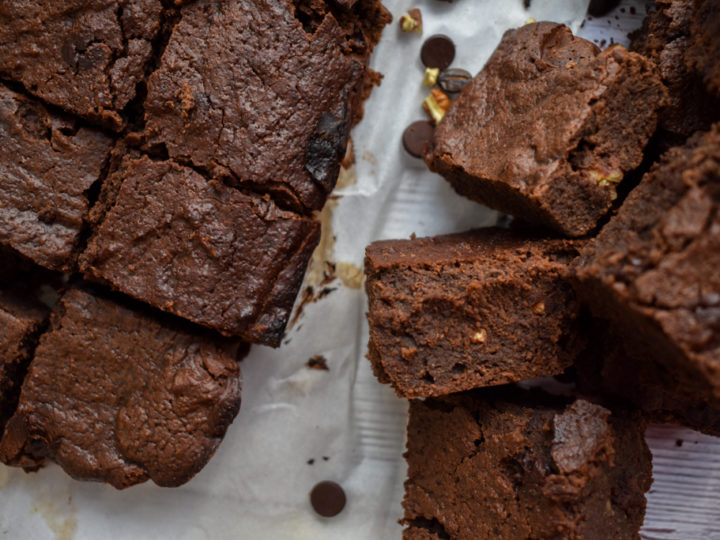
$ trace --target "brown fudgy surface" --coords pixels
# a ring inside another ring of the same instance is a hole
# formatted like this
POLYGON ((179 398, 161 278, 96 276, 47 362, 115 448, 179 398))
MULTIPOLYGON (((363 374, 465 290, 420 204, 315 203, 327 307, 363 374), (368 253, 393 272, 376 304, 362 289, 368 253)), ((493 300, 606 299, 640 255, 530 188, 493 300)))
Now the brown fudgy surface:
POLYGON ((136 94, 136 85, 144 79, 146 66, 152 55, 152 41, 159 32, 163 17, 163 10, 160 0, 37 0, 30 2, 23 0, 4 0, 0 5, 0 76, 20 83, 31 93, 74 114, 91 119, 115 130, 120 130, 125 123, 120 113, 136 94))
POLYGON ((634 33, 630 49, 651 58, 658 66, 660 75, 669 92, 669 101, 662 109, 658 118, 659 132, 657 136, 660 149, 664 150, 676 145, 683 144, 689 136, 699 130, 708 130, 713 121, 720 119, 720 101, 708 93, 701 80, 694 70, 687 67, 688 59, 688 49, 692 49, 692 39, 690 35, 690 25, 693 14, 693 0, 656 0, 653 10, 647 15, 640 30, 634 33))
POLYGON ((685 146, 673 148, 647 173, 640 184, 630 195, 618 213, 592 242, 585 247, 574 265, 578 290, 597 315, 614 321, 626 341, 662 365, 675 385, 700 396, 720 399, 720 370, 717 365, 720 354, 720 169, 720 124, 716 124, 711 131, 693 136, 685 146))
POLYGON ((687 53, 686 58, 689 67, 700 74, 707 88, 717 96, 720 96, 720 4, 715 0, 694 0, 695 7, 690 25, 690 46, 687 53))
POLYGON ((165 147, 171 158, 200 167, 215 177, 222 177, 253 190, 271 193, 282 204, 303 212, 320 209, 335 184, 346 146, 351 117, 349 100, 364 76, 363 54, 359 58, 347 51, 346 30, 328 13, 313 33, 307 33, 286 0, 207 0, 183 6, 181 20, 175 27, 158 69, 149 78, 145 109, 147 143, 152 147, 165 147))
POLYGON ((0 295, 0 438, 3 432, 5 424, 13 413, 16 406, 23 374, 31 355, 42 323, 47 313, 46 309, 37 303, 6 290, 1 290, 0 295))
POLYGON ((581 346, 578 328, 579 302, 563 276, 568 264, 577 254, 578 243, 573 241, 532 239, 500 229, 491 228, 466 233, 422 239, 376 242, 367 248, 365 266, 369 310, 370 336, 368 356, 379 379, 392 385, 400 396, 413 398, 442 395, 483 386, 497 385, 562 373, 573 361, 581 346))
POLYGON ((642 162, 644 146, 655 130, 658 107, 666 100, 666 92, 651 61, 617 46, 602 52, 592 43, 573 36, 565 26, 546 22, 531 24, 506 32, 499 46, 482 71, 463 90, 435 131, 434 149, 426 158, 430 168, 444 176, 459 193, 484 204, 528 221, 547 226, 570 236, 578 236, 589 232, 609 209, 615 196, 615 184, 642 162))
POLYGON ((74 263, 75 253, 84 218, 89 206, 87 191, 99 178, 109 153, 111 140, 98 131, 78 126, 73 120, 50 113, 45 107, 0 85, 0 244, 10 247, 41 266, 55 270, 69 271, 74 263))
POLYGON ((638 538, 645 511, 645 493, 651 486, 651 456, 644 440, 645 422, 636 414, 613 414, 605 408, 580 400, 570 404, 540 394, 505 388, 464 393, 445 398, 411 402, 407 446, 408 478, 405 485, 404 539, 476 540, 482 538, 532 539, 551 538, 594 540, 638 538))
POLYGON ((106 182, 110 188, 119 186, 116 194, 104 193, 100 200, 108 207, 107 214, 97 226, 81 259, 81 267, 88 278, 105 284, 156 307, 227 334, 252 342, 278 346, 309 259, 319 239, 320 228, 317 222, 280 209, 269 200, 244 194, 217 181, 207 181, 192 169, 169 161, 155 162, 146 157, 138 159, 128 157, 106 182))
POLYGON ((234 352, 237 347, 179 327, 74 288, 64 296, 53 315, 50 331, 42 336, 23 385, 18 408, 8 423, 0 447, 0 460, 9 465, 35 469, 47 458, 54 460, 70 475, 79 479, 104 481, 120 489, 151 479, 160 486, 178 486, 192 478, 210 459, 239 409, 241 380, 234 352))
POLYGON ((710 396, 706 393, 699 393, 678 383, 671 371, 657 361, 642 347, 634 347, 623 339, 605 323, 597 322, 593 328, 592 339, 586 352, 580 355, 575 365, 578 392, 623 406, 641 410, 646 418, 653 423, 665 423, 683 425, 710 435, 720 436, 720 398, 710 396))

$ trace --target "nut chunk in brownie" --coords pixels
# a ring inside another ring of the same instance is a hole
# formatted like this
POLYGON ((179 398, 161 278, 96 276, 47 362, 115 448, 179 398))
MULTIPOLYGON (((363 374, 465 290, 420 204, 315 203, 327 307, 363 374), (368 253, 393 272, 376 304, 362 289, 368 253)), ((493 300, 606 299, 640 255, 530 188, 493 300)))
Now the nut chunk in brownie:
POLYGON ((22 387, 18 408, 8 423, 0 447, 0 460, 9 465, 35 469, 47 458, 54 460, 69 474, 78 479, 104 481, 120 489, 151 479, 160 486, 178 486, 192 478, 211 458, 239 409, 241 379, 234 346, 208 337, 74 288, 62 298, 53 315, 50 331, 42 336, 22 387))
POLYGON ((720 127, 717 123, 711 131, 694 135, 685 146, 673 148, 650 170, 598 236, 584 248, 574 265, 578 290, 596 314, 613 321, 628 342, 668 370, 668 380, 700 395, 720 397, 720 271, 720 127))
POLYGON ((182 7, 182 19, 175 27, 158 69, 148 79, 148 94, 145 104, 148 141, 151 146, 164 144, 170 157, 211 171, 214 175, 232 177, 238 182, 264 192, 271 192, 280 201, 302 211, 320 209, 335 184, 346 145, 350 114, 347 100, 363 73, 362 64, 343 53, 344 32, 330 13, 313 34, 306 34, 300 21, 293 16, 288 0, 207 0, 182 7))
POLYGON ((581 344, 577 332, 579 305, 571 286, 564 280, 564 270, 577 253, 576 241, 530 239, 505 230, 490 228, 459 234, 411 240, 375 242, 367 248, 365 266, 369 304, 370 339, 368 356, 379 379, 392 385, 401 397, 421 397, 442 395, 478 387, 496 385, 559 374, 572 363, 581 344))
POLYGON ((169 161, 155 162, 144 156, 139 159, 126 158, 118 169, 109 176, 108 186, 121 185, 114 197, 107 196, 109 210, 97 228, 81 258, 81 267, 89 279, 99 281, 156 307, 217 330, 226 335, 239 336, 250 342, 278 345, 281 338, 311 254, 319 239, 319 223, 280 209, 269 200, 244 194, 215 180, 208 181, 191 169, 169 161))
POLYGON ((668 90, 669 100, 660 112, 658 122, 659 131, 657 138, 660 148, 665 149, 685 142, 688 137, 698 130, 708 130, 714 120, 720 119, 720 101, 707 91, 699 75, 692 69, 687 66, 689 50, 692 44, 690 29, 695 4, 690 0, 656 0, 653 8, 643 22, 642 28, 633 34, 631 49, 648 57, 657 64, 661 78, 668 90))
POLYGON ((100 132, 79 126, 72 121, 51 113, 39 103, 28 99, 0 85, 0 245, 8 246, 40 265, 55 270, 67 271, 72 267, 75 249, 89 205, 86 191, 98 180, 109 153, 111 140, 100 132))
POLYGON ((613 47, 602 52, 592 43, 573 36, 565 26, 547 22, 531 24, 506 32, 499 46, 482 71, 465 87, 436 130, 433 150, 426 158, 431 169, 443 175, 460 194, 525 220, 551 227, 567 235, 578 236, 587 233, 609 209, 616 195, 615 188, 627 172, 638 166, 643 158, 643 150, 656 125, 658 107, 666 100, 666 92, 651 61, 620 47, 613 47))
POLYGON ((47 310, 41 305, 3 289, 0 293, 0 437, 6 422, 14 411, 20 390, 21 380, 42 323, 46 315, 47 310))
POLYGON ((0 5, 0 51, 0 76, 22 83, 29 92, 72 113, 100 122, 112 129, 120 130, 124 123, 120 113, 135 96, 136 86, 144 78, 146 65, 152 54, 152 41, 160 30, 162 7, 160 0, 38 0, 30 2, 23 0, 4 0, 0 5))
POLYGON ((505 388, 471 392, 445 398, 411 402, 407 444, 408 478, 405 483, 404 539, 475 540, 481 538, 526 539, 555 538, 592 540, 640 538, 638 533, 645 513, 645 493, 651 485, 651 456, 644 440, 645 422, 636 414, 616 415, 604 408, 580 399, 570 404, 549 396, 505 388))

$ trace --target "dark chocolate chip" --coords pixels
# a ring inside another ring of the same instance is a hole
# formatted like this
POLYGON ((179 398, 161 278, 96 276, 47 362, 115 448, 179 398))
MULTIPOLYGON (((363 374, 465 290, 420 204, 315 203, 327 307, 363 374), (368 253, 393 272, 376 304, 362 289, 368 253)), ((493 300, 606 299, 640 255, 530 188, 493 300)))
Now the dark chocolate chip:
POLYGON ((340 163, 345 153, 348 139, 347 120, 347 107, 345 107, 341 114, 337 115, 326 112, 322 114, 315 129, 308 142, 306 149, 306 169, 316 181, 329 191, 337 178, 340 170, 340 163))
POLYGON ((324 481, 315 485, 310 494, 310 501, 313 508, 320 516, 327 517, 332 517, 337 515, 344 509, 346 502, 346 496, 344 491, 340 485, 334 482, 328 481, 324 481))
POLYGON ((429 37, 424 43, 421 50, 421 58, 422 62, 426 67, 444 69, 450 66, 455 56, 455 46, 452 40, 446 35, 439 34, 429 37))
POLYGON ((442 90, 448 93, 459 93, 472 79, 472 74, 465 70, 458 68, 450 68, 441 72, 438 77, 438 84, 442 90))
POLYGON ((615 8, 620 2, 620 0, 591 0, 590 4, 588 8, 588 13, 592 16, 599 17, 605 15, 615 8))
POLYGON ((531 0, 523 0, 523 6, 525 9, 529 9, 531 6, 531 0))
POLYGON ((406 151, 414 157, 422 158, 426 152, 430 149, 435 128, 431 122, 427 121, 416 121, 406 128, 403 134, 403 145, 406 151))

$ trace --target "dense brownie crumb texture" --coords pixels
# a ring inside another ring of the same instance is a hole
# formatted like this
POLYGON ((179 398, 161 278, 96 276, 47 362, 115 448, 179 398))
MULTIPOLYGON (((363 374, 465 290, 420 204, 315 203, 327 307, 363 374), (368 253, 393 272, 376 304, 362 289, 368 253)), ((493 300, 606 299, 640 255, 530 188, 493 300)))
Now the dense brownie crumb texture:
POLYGON ((0 316, 4 322, 0 346, 0 461, 33 470, 50 458, 75 478, 105 481, 120 489, 149 479, 164 487, 186 483, 211 457, 240 406, 239 358, 248 350, 244 342, 279 346, 307 265, 321 233, 316 217, 335 185, 352 126, 362 118, 363 102, 382 77, 367 67, 371 53, 391 15, 378 0, 332 2, 296 0, 112 0, 16 1, 0 2, 0 255, 0 316))

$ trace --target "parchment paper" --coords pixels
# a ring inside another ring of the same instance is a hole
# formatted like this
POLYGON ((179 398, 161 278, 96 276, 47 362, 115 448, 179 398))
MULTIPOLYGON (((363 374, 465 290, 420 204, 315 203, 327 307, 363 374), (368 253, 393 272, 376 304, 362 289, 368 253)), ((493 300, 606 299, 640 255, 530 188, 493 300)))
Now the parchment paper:
MULTIPOLYGON (((400 33, 395 22, 387 28, 372 63, 386 78, 367 103, 365 118, 353 133, 356 167, 344 173, 336 196, 323 213, 325 236, 306 280, 313 292, 288 334, 285 344, 278 351, 256 346, 243 364, 244 390, 242 410, 212 462, 186 486, 165 490, 148 483, 120 492, 104 485, 72 481, 55 465, 32 475, 0 466, 0 539, 202 539, 399 540, 403 476, 406 404, 373 378, 365 356, 367 337, 364 295, 359 287, 364 248, 371 240, 446 233, 494 223, 496 214, 456 195, 441 178, 428 172, 420 161, 409 158, 401 148, 400 135, 409 122, 425 117, 420 105, 428 90, 420 86, 423 71, 418 54, 424 38, 438 32, 452 36, 458 48, 454 65, 477 73, 496 46, 504 30, 524 24, 529 17, 566 23, 577 31, 584 18, 587 0, 533 0, 530 10, 524 10, 522 0, 456 0, 451 4, 434 0, 384 0, 396 19, 410 7, 421 7, 424 19, 424 36, 400 33), (314 516, 307 498, 314 483, 328 479, 343 484, 349 504, 339 516, 326 520, 314 516), (329 371, 308 369, 306 361, 317 354, 325 357, 329 371)), ((720 446, 716 440, 682 429, 655 426, 647 433, 654 455, 655 482, 650 497, 644 537, 663 539, 720 538, 720 446)), ((635 0, 636 16, 630 15, 628 2, 606 19, 585 22, 580 35, 598 40, 626 41, 626 31, 639 25, 644 8, 635 0)))

